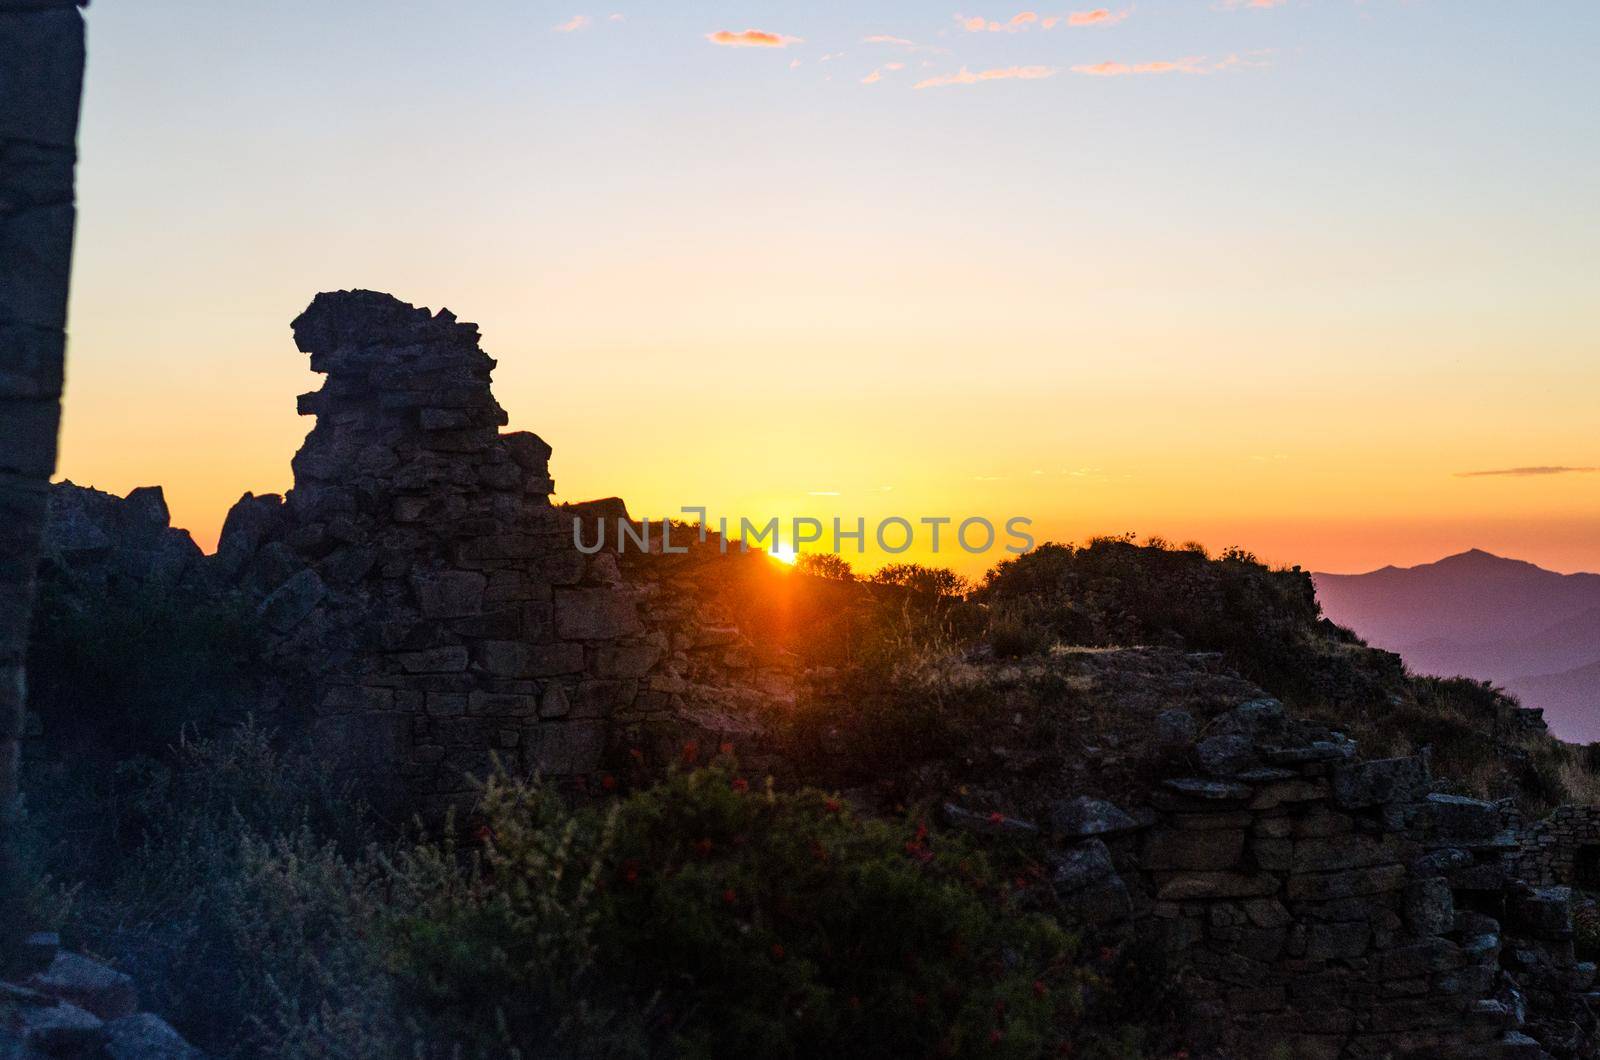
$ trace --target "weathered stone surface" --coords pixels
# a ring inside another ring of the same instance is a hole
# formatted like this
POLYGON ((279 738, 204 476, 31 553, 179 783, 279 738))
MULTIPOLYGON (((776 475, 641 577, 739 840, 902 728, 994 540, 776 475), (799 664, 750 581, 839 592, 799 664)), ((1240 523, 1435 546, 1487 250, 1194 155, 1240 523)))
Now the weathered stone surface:
POLYGON ((482 573, 474 571, 436 571, 411 575, 411 581, 422 615, 428 618, 452 618, 473 615, 481 612, 487 579, 482 573))
POLYGON ((1446 881, 1437 876, 1416 881, 1407 887, 1405 897, 1405 913, 1408 924, 1418 935, 1433 935, 1444 934, 1452 929, 1455 917, 1452 891, 1446 881))
POLYGON ((1436 835, 1444 837, 1481 840, 1491 838, 1501 830, 1501 814, 1496 804, 1464 797, 1437 793, 1426 796, 1436 835))
POLYGON ((1239 773, 1254 763, 1256 758, 1255 747, 1250 737, 1241 733, 1224 733, 1201 740, 1196 746, 1196 756, 1202 769, 1213 776, 1226 777, 1239 773))
POLYGON ((1160 885, 1157 895, 1158 899, 1166 901, 1178 901, 1199 899, 1264 897, 1273 894, 1280 889, 1279 880, 1265 873, 1219 872, 1190 872, 1172 876, 1160 885))
POLYGON ((1333 785, 1335 801, 1342 807, 1349 809, 1365 809, 1387 803, 1420 800, 1428 793, 1429 775, 1425 760, 1419 757, 1405 757, 1360 762, 1335 770, 1333 785))
POLYGON ((326 595, 326 586, 314 570, 305 569, 287 580, 262 601, 258 609, 263 618, 271 628, 280 633, 285 633, 293 629, 303 621, 326 595))
POLYGON ((112 1020, 133 1013, 137 1008, 137 993, 131 977, 79 955, 63 951, 58 953, 48 968, 27 980, 27 985, 49 995, 66 1000, 104 1020, 112 1020))
POLYGON ((1552 939, 1569 939, 1573 932, 1573 924, 1571 902, 1571 888, 1560 886, 1529 888, 1513 898, 1510 908, 1511 919, 1519 928, 1537 938, 1552 939))
POLYGON ((1131 898, 1126 884, 1116 872, 1109 852, 1100 839, 1090 839, 1062 853, 1052 855, 1050 865, 1050 884, 1065 914, 1096 923, 1124 918, 1132 912, 1131 898))
POLYGON ((23 1006, 19 1013, 23 1042, 38 1055, 67 1058, 88 1057, 103 1045, 106 1035, 103 1021, 85 1010, 65 1002, 48 1006, 23 1006))
POLYGON ((1226 781, 1195 778, 1177 778, 1164 781, 1164 786, 1174 792, 1191 798, 1215 801, 1233 801, 1247 799, 1254 793, 1248 785, 1226 781))
POLYGON ((1053 803, 1050 810, 1050 824, 1052 831, 1063 837, 1073 839, 1118 834, 1133 831, 1142 827, 1141 822, 1111 802, 1086 796, 1080 796, 1053 803))
POLYGON ((1192 714, 1182 710, 1167 710, 1159 713, 1155 719, 1155 732, 1158 745, 1169 750, 1188 746, 1194 743, 1199 728, 1192 714))
POLYGON ((1245 832, 1233 830, 1174 831, 1146 841, 1142 858, 1143 867, 1154 871, 1173 870, 1199 871, 1227 869, 1239 863, 1244 848, 1245 832))
POLYGON ((612 590, 596 588, 559 589, 555 594, 555 616, 557 633, 562 637, 581 640, 614 638, 640 631, 639 623, 631 603, 612 590))
POLYGON ((106 1038, 104 1053, 111 1060, 203 1060, 204 1054, 192 1046, 167 1023, 152 1013, 141 1013, 109 1021, 105 1026, 106 1038))

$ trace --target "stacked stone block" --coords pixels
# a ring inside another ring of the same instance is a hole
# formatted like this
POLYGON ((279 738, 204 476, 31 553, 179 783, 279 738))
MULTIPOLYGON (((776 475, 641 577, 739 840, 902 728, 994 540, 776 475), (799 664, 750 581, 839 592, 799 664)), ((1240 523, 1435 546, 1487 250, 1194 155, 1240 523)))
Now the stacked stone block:
POLYGON ((300 411, 318 420, 293 462, 295 485, 285 498, 247 496, 230 512, 215 561, 222 573, 262 595, 261 613, 284 638, 284 657, 317 659, 315 727, 324 743, 407 802, 458 801, 497 755, 510 766, 570 777, 597 769, 606 745, 608 721, 619 704, 630 702, 656 654, 611 555, 584 556, 574 547, 570 519, 550 505, 549 446, 530 432, 500 433, 508 418, 489 390, 494 361, 479 348, 477 327, 369 290, 320 294, 293 324, 296 343, 327 380, 321 390, 300 397, 300 411))
MULTIPOLYGON (((1065 908, 1089 925, 1150 925, 1172 960, 1195 973, 1191 992, 1204 1014, 1200 1025, 1227 1028, 1225 1037, 1242 1050, 1286 1049, 1293 1057, 1574 1057, 1595 1055, 1594 1020, 1587 1008, 1596 969, 1573 954, 1570 894, 1563 888, 1534 888, 1515 880, 1508 867, 1518 840, 1502 805, 1435 793, 1424 757, 1359 761, 1354 744, 1335 732, 1288 720, 1275 700, 1245 703, 1213 720, 1180 758, 1199 770, 1162 780, 1149 809, 1126 813, 1092 799, 1064 802, 1051 831, 1069 844, 1057 862, 1053 884, 1065 908)), ((1174 731, 1193 732, 1185 717, 1162 719, 1174 731)))

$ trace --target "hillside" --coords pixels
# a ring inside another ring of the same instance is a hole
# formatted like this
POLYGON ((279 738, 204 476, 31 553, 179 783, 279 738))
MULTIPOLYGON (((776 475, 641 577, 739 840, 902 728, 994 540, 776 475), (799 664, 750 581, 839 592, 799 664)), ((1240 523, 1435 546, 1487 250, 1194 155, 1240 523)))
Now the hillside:
POLYGON ((1415 672, 1442 676, 1464 675, 1514 689, 1527 706, 1544 710, 1551 728, 1564 739, 1581 742, 1600 738, 1600 721, 1591 705, 1600 697, 1600 685, 1584 685, 1590 664, 1600 662, 1600 574, 1563 574, 1475 550, 1412 568, 1389 567, 1360 575, 1313 575, 1323 610, 1333 620, 1356 631, 1374 645, 1400 654, 1415 672))

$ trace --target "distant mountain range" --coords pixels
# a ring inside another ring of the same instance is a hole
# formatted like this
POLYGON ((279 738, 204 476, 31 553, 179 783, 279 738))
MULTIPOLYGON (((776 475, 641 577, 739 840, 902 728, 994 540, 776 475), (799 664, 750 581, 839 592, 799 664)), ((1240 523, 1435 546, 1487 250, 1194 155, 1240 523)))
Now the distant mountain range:
POLYGON ((1410 568, 1387 567, 1360 575, 1313 574, 1325 615, 1377 646, 1399 653, 1414 672, 1447 676, 1462 675, 1493 681, 1517 695, 1525 706, 1542 708, 1555 734, 1574 743, 1600 740, 1600 574, 1562 574, 1476 549, 1410 568))

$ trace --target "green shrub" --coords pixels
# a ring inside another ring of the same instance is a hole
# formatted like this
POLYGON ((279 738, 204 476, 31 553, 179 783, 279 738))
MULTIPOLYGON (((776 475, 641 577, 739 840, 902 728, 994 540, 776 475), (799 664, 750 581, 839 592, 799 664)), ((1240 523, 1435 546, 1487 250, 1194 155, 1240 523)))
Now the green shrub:
POLYGON ((361 850, 370 824, 363 808, 314 758, 275 750, 268 732, 248 724, 219 736, 183 742, 167 764, 144 758, 124 763, 86 790, 43 788, 32 824, 37 835, 58 837, 42 847, 41 860, 58 880, 79 881, 63 929, 68 942, 109 959, 136 977, 144 1005, 162 1014, 205 1050, 219 1056, 306 1056, 363 1058, 392 1056, 398 1030, 377 951, 369 944, 385 874, 361 850))
MULTIPOLYGON (((911 1056, 1037 1056, 1074 1012, 1078 994, 1068 972, 1069 941, 1050 920, 1009 908, 979 853, 917 825, 898 826, 858 818, 836 800, 811 790, 790 795, 751 790, 724 765, 683 774, 621 800, 610 810, 567 814, 538 788, 495 779, 484 798, 488 842, 468 881, 443 901, 425 902, 400 922, 398 963, 409 997, 481 1052, 509 1042, 527 1048, 572 1037, 560 1017, 578 1012, 609 1037, 580 1036, 592 1054, 627 1055, 651 1042, 674 1055, 713 1057, 911 1056), (580 1011, 568 990, 591 1001, 580 1011)), ((413 862, 407 874, 437 880, 448 851, 413 862)))
POLYGON ((857 579, 848 561, 835 553, 803 553, 796 558, 795 569, 802 573, 817 577, 849 582, 857 579))

